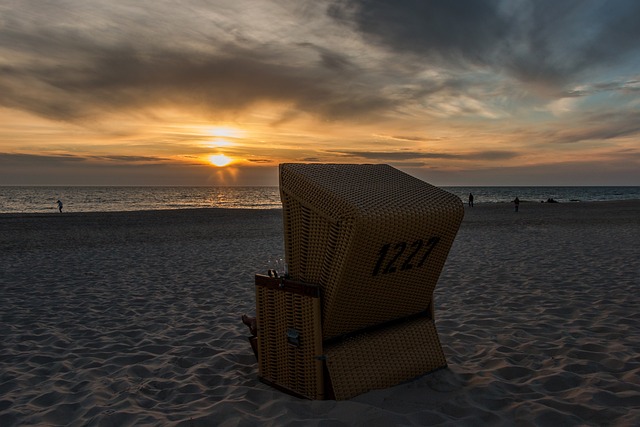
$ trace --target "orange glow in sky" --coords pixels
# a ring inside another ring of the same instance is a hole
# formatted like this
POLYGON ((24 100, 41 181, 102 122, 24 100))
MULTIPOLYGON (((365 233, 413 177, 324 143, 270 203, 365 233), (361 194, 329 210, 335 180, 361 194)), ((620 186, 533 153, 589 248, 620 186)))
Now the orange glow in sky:
POLYGON ((517 2, 320 2, 308 0, 252 2, 249 14, 243 1, 221 0, 211 3, 185 0, 178 9, 172 2, 144 0, 136 1, 71 0, 64 2, 0 2, 0 185, 217 185, 278 185, 277 166, 281 162, 387 163, 436 185, 640 185, 640 43, 623 42, 637 39, 640 2, 624 0, 602 4, 589 0, 556 7, 555 1, 517 2))

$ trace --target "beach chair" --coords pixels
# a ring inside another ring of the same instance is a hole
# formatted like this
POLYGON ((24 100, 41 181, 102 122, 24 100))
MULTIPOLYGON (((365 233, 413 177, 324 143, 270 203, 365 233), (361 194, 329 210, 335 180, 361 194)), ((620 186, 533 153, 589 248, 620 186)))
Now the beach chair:
POLYGON ((261 381, 292 394, 312 399, 347 399, 370 390, 389 387, 446 366, 446 362, 435 327, 433 293, 464 214, 462 202, 458 197, 387 165, 317 164, 290 164, 280 164, 280 191, 283 208, 285 254, 288 270, 288 277, 255 276, 259 377, 261 381))

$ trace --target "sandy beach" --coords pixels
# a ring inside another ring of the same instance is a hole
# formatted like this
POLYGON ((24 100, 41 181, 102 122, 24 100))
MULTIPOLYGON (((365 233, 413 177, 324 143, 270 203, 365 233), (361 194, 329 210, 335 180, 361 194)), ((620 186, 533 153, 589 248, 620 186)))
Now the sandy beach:
POLYGON ((49 425, 94 426, 235 426, 272 425, 347 426, 500 425, 509 426, 640 425, 640 201, 553 204, 521 203, 518 214, 510 204, 478 204, 473 208, 465 207, 465 218, 435 292, 436 323, 449 367, 388 389, 371 391, 348 401, 307 401, 286 395, 257 381, 257 364, 247 341, 248 329, 239 321, 242 314, 255 312, 253 275, 267 271, 268 261, 283 257, 281 210, 235 210, 209 209, 108 213, 0 214, 0 426, 49 425))

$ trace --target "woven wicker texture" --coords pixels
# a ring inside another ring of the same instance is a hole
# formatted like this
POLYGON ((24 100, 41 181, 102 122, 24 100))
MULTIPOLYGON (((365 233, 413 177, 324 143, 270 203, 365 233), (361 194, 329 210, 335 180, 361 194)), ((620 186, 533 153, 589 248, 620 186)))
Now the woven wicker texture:
POLYGON ((280 280, 256 276, 256 293, 258 337, 259 371, 260 377, 310 399, 324 399, 323 364, 318 358, 322 353, 322 345, 320 329, 320 297, 313 297, 265 285, 276 283, 280 280), (291 342, 298 336, 298 345, 291 342))
POLYGON ((326 348, 325 349, 327 364, 336 400, 348 399, 369 390, 389 387, 446 366, 446 362, 433 321, 425 317, 392 326, 369 333, 363 333, 326 348))
POLYGON ((281 164, 280 169, 280 189, 282 201, 285 236, 285 253, 292 279, 321 285, 322 291, 322 337, 326 339, 420 312, 430 306, 437 281, 462 219, 464 211, 461 201, 458 197, 386 165, 281 164))

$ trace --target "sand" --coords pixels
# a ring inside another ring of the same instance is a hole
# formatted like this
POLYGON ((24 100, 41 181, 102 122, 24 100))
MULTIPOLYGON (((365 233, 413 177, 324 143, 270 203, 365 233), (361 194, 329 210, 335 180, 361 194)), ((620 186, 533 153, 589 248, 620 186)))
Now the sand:
POLYGON ((436 290, 436 322, 449 367, 388 389, 371 391, 348 401, 307 401, 283 394, 257 381, 257 364, 246 339, 247 329, 240 321, 241 314, 254 312, 253 274, 266 271, 268 260, 283 257, 281 211, 215 210, 211 209, 145 212, 0 215, 0 425, 124 426, 128 425, 229 426, 274 425, 348 426, 445 425, 640 425, 640 201, 557 204, 522 203, 517 215, 510 205, 479 205, 469 208, 436 290))

